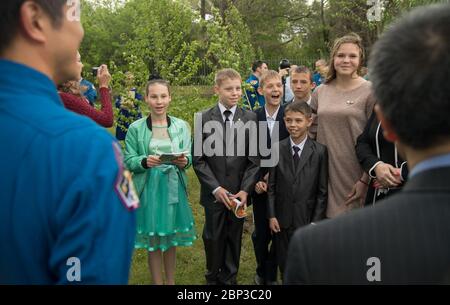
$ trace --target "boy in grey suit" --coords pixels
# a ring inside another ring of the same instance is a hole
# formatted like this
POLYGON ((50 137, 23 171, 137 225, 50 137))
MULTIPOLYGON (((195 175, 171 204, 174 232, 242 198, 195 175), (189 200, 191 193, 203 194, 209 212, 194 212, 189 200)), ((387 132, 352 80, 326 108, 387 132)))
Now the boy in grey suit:
POLYGON ((200 200, 205 209, 205 223, 203 231, 203 238, 206 256, 207 271, 205 277, 208 284, 235 284, 239 265, 244 218, 237 218, 233 212, 233 204, 235 199, 240 200, 246 207, 248 194, 253 190, 256 183, 259 166, 259 160, 257 152, 257 146, 253 147, 254 154, 252 154, 251 144, 257 145, 255 134, 257 134, 255 113, 241 109, 237 104, 242 94, 240 74, 231 68, 217 71, 214 90, 219 97, 219 104, 201 114, 201 123, 196 122, 195 129, 193 166, 201 185, 201 196, 200 200), (245 124, 253 127, 248 130, 243 128, 234 129, 241 124, 245 124), (219 140, 211 143, 209 138, 213 138, 219 134, 219 140), (240 137, 233 136, 235 132, 244 132, 240 137), (210 142, 211 148, 207 147, 210 142))
POLYGON ((286 257, 289 242, 294 231, 298 228, 325 218, 327 200, 328 168, 328 155, 326 146, 309 139, 307 134, 312 122, 312 110, 306 102, 296 102, 288 105, 285 110, 284 115, 285 124, 290 136, 279 143, 280 158, 278 165, 269 170, 269 185, 268 194, 269 200, 268 211, 270 228, 274 235, 275 251, 281 274, 284 273, 286 257))

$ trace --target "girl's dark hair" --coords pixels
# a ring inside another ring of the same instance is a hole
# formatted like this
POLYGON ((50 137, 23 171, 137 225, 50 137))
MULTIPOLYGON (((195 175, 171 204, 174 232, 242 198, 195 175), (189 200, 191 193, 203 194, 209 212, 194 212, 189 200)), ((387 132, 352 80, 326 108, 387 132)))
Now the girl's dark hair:
POLYGON ((170 85, 168 81, 161 79, 154 79, 149 81, 148 81, 146 85, 146 96, 148 96, 149 91, 149 87, 155 84, 159 84, 167 87, 170 95, 170 85))

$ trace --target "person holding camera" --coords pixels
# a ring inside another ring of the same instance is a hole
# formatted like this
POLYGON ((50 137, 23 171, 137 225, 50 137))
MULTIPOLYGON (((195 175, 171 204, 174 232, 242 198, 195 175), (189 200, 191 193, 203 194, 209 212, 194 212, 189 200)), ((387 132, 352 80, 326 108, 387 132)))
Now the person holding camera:
POLYGON ((113 126, 114 117, 113 112, 109 88, 109 84, 111 79, 111 76, 106 65, 101 65, 98 70, 97 77, 99 84, 99 88, 101 104, 101 109, 99 110, 93 107, 83 95, 80 84, 79 79, 81 79, 81 73, 83 65, 81 61, 81 57, 78 52, 77 58, 78 76, 77 80, 68 81, 58 86, 58 91, 61 99, 65 107, 66 108, 76 113, 86 116, 90 118, 100 125, 108 128, 113 126))
POLYGON ((290 83, 290 70, 295 68, 298 66, 294 65, 291 65, 291 64, 288 59, 283 59, 280 61, 279 68, 279 73, 282 78, 283 88, 283 94, 282 103, 283 105, 287 103, 293 99, 294 97, 293 91, 291 90, 290 83))

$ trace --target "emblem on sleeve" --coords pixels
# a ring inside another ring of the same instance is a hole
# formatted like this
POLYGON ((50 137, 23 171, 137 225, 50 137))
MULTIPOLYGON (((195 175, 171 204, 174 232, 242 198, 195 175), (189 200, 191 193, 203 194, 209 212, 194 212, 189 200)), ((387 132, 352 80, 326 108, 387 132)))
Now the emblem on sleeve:
POLYGON ((118 176, 115 183, 115 190, 118 195, 120 200, 124 204, 127 209, 132 210, 139 208, 139 199, 133 182, 131 173, 125 168, 123 162, 123 158, 119 144, 114 141, 113 145, 115 156, 119 167, 118 176))

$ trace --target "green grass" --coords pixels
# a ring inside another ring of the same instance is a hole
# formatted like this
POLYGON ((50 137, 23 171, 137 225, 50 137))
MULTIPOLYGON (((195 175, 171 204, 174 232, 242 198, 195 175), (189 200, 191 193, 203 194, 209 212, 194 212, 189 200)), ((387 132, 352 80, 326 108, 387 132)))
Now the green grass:
MULTIPOLYGON (((203 244, 201 237, 204 221, 204 208, 199 204, 200 186, 198 180, 192 168, 188 170, 189 186, 189 198, 192 208, 198 237, 193 246, 189 247, 177 247, 176 285, 186 285, 190 284, 197 285, 201 285, 205 284, 204 274, 206 269, 205 256, 203 244)), ((253 230, 251 214, 251 208, 249 208, 250 215, 245 224, 244 230, 241 257, 238 278, 238 283, 243 284, 252 284, 256 266, 252 242, 251 241, 251 233, 253 230)), ((151 276, 148 269, 147 258, 147 252, 144 250, 135 250, 133 257, 130 279, 129 283, 134 285, 151 284, 151 276)))

